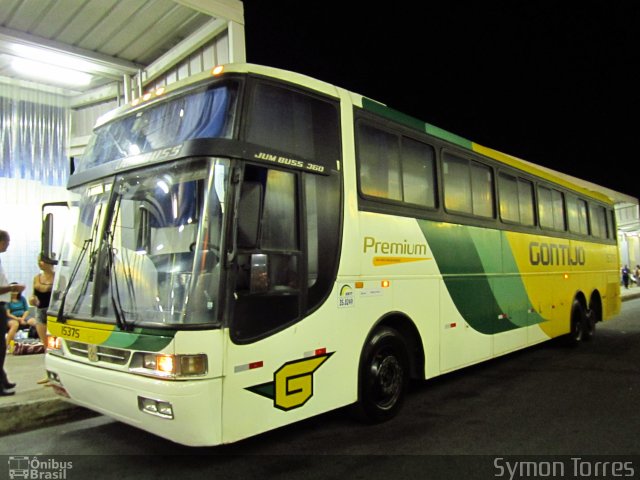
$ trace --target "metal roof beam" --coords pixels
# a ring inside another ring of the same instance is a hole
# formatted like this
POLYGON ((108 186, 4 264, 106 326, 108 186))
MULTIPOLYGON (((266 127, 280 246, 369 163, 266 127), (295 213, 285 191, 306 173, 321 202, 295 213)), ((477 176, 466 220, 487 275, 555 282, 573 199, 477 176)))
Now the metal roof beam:
POLYGON ((202 13, 206 14, 215 18, 223 18, 226 20, 244 25, 244 6, 242 2, 238 0, 173 0, 174 2, 202 13))
POLYGON ((156 60, 144 70, 145 76, 143 82, 147 83, 152 81, 179 63, 179 62, 226 30, 227 28, 227 20, 220 18, 208 22, 201 27, 192 34, 156 60))
POLYGON ((107 101, 117 100, 122 93, 119 85, 116 81, 115 82, 90 90, 74 96, 70 100, 70 108, 80 108, 107 101))

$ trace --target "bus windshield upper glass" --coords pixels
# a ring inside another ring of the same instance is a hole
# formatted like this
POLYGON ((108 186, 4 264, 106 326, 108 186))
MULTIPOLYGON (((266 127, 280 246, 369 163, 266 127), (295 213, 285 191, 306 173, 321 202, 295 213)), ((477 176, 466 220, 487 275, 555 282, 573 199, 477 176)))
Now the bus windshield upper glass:
POLYGON ((225 186, 228 175, 228 162, 221 160, 183 160, 140 172, 129 172, 102 183, 85 187, 79 205, 76 235, 66 242, 63 250, 60 274, 62 294, 52 302, 52 309, 70 318, 92 318, 109 323, 118 322, 121 327, 192 324, 215 324, 217 318, 220 244, 222 233, 225 186), (65 278, 69 287, 64 289, 65 278))
MULTIPOLYGON (((247 180, 266 193, 264 210, 278 218, 277 207, 282 204, 296 214, 297 170, 329 177, 340 161, 339 111, 336 101, 259 79, 231 79, 180 91, 156 103, 151 103, 97 127, 78 168, 84 174, 71 176, 70 186, 79 197, 77 228, 61 253, 59 281, 51 308, 61 318, 101 321, 125 329, 130 326, 219 325, 220 265, 221 238, 231 239, 244 224, 223 221, 230 163, 245 160, 269 166, 247 180), (214 138, 227 141, 194 142, 171 157, 154 157, 156 153, 193 140, 214 138), (271 166, 289 169, 289 175, 265 172, 271 166), (244 118, 239 118, 239 97, 244 99, 244 118), (240 86, 248 87, 240 96, 240 86), (229 229, 224 236, 221 225, 229 229)), ((271 273, 276 273, 276 258, 301 275, 301 245, 287 245, 281 248, 255 249, 255 255, 270 255, 271 273)), ((296 294, 287 291, 286 295, 297 313, 300 279, 296 279, 296 294)), ((268 223, 256 217, 262 233, 268 233, 268 223)), ((242 204, 230 207, 242 221, 242 204)), ((259 208, 252 213, 263 214, 259 208)))
POLYGON ((203 138, 231 138, 233 131, 233 123, 238 87, 236 83, 226 83, 167 100, 145 109, 138 110, 127 116, 108 123, 96 129, 77 169, 80 172, 112 161, 153 151, 159 149, 179 144, 188 140, 203 138))

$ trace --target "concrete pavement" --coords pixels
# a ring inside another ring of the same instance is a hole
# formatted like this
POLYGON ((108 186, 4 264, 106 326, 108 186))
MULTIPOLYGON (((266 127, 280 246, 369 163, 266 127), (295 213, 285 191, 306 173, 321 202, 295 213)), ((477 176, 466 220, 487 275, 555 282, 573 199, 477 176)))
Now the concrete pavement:
MULTIPOLYGON (((36 383, 45 376, 44 354, 23 355, 17 356, 6 354, 5 369, 10 380, 17 384, 14 395, 4 397, 0 397, 0 436, 31 430, 58 423, 91 417, 98 414, 84 408, 73 405, 55 394, 51 387, 36 383)), ((628 289, 622 288, 622 301, 640 297, 640 287, 635 286, 628 289)))
POLYGON ((44 354, 21 355, 17 356, 8 353, 5 362, 5 370, 10 381, 17 384, 14 395, 0 397, 0 436, 39 428, 68 420, 86 418, 94 413, 71 404, 55 394, 52 388, 36 383, 46 375, 44 364, 44 354))

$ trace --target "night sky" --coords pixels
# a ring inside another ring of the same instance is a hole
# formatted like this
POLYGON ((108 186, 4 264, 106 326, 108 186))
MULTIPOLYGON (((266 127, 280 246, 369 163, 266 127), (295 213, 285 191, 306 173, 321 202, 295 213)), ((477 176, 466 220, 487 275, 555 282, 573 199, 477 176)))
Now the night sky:
POLYGON ((405 113, 484 145, 638 198, 640 181, 637 127, 640 123, 640 3, 628 1, 575 2, 553 1, 457 2, 449 0, 380 2, 376 8, 372 2, 296 1, 244 0, 247 61, 282 68, 312 76, 369 97, 405 113))

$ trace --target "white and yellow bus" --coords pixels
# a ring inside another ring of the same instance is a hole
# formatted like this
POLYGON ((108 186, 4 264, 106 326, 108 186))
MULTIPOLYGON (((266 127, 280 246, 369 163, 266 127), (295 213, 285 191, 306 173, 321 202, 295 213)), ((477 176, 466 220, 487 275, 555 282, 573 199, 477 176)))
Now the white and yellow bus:
POLYGON ((350 404, 371 422, 389 419, 401 408, 409 379, 427 379, 562 335, 574 343, 593 337, 596 323, 620 312, 618 257, 612 202, 605 196, 573 184, 531 164, 478 145, 345 90, 302 75, 261 66, 238 64, 221 67, 188 82, 149 93, 139 102, 119 108, 98 121, 90 145, 69 180, 78 221, 60 253, 54 293, 48 313, 49 347, 45 364, 55 389, 70 401, 171 440, 188 445, 214 445, 232 442, 350 404))

